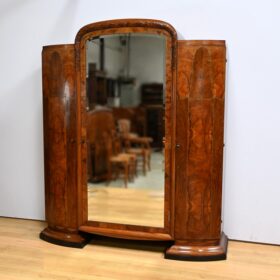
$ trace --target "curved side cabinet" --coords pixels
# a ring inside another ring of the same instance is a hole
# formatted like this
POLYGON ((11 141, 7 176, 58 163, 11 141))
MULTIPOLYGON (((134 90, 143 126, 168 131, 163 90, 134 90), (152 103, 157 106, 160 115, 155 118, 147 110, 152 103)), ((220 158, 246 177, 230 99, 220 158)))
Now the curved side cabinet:
POLYGON ((178 41, 177 84, 177 107, 176 140, 177 146, 176 161, 175 208, 175 220, 174 233, 175 244, 166 251, 166 258, 185 260, 218 260, 226 258, 227 244, 227 238, 221 231, 222 174, 223 160, 224 103, 225 67, 225 41, 191 41, 178 41))
POLYGON ((77 136, 76 121, 77 115, 76 110, 75 77, 75 54, 74 45, 58 45, 56 46, 47 46, 43 48, 42 55, 43 79, 43 100, 44 122, 45 189, 45 200, 46 218, 48 226, 40 235, 41 239, 57 244, 74 247, 83 247, 86 243, 87 239, 78 233, 77 176, 77 136))

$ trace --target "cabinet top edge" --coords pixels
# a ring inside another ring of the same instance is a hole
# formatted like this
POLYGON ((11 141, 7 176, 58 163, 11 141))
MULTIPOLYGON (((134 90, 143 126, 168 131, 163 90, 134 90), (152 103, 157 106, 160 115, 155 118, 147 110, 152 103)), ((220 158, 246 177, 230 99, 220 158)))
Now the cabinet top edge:
POLYGON ((225 46, 226 42, 225 40, 177 40, 178 44, 183 44, 196 46, 197 45, 203 45, 220 46, 225 46))
POLYGON ((67 48, 72 47, 75 45, 73 44, 57 44, 55 45, 46 45, 42 47, 43 50, 53 48, 67 48))

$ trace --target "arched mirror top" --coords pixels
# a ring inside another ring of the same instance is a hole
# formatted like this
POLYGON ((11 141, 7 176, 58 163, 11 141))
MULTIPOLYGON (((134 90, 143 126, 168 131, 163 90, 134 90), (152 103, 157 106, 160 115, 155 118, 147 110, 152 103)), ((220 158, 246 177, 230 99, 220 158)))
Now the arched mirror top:
POLYGON ((89 38, 95 36, 99 33, 104 35, 106 34, 139 32, 148 33, 154 33, 163 34, 167 36, 171 37, 174 46, 177 39, 177 35, 176 31, 173 26, 166 22, 158 20, 150 19, 117 19, 115 20, 111 20, 98 22, 89 24, 81 28, 77 34, 75 40, 75 44, 79 44, 83 41, 85 41, 89 38))

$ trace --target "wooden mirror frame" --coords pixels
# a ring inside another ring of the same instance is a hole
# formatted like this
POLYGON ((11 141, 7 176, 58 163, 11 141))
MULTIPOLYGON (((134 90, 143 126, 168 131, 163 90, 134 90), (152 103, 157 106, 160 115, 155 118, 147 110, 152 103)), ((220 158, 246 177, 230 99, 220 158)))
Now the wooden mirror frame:
MULTIPOLYGON (((86 142, 86 103, 86 43, 88 39, 104 35, 132 33, 138 33, 162 35, 166 38, 165 89, 165 116, 168 121, 166 122, 165 145, 165 163, 175 163, 170 158, 174 158, 175 148, 174 142, 175 128, 175 99, 175 93, 173 89, 175 88, 175 60, 177 36, 176 32, 172 26, 162 21, 152 20, 129 19, 127 20, 115 20, 96 23, 91 24, 84 27, 78 32, 75 42, 76 54, 77 76, 77 95, 78 107, 80 107, 81 117, 80 124, 78 128, 79 137, 82 142, 86 142)), ((79 188, 82 192, 79 196, 82 211, 81 216, 81 225, 80 230, 91 233, 98 234, 103 234, 108 236, 117 237, 135 238, 146 240, 172 240, 171 224, 172 210, 171 202, 173 201, 171 185, 174 180, 174 165, 170 164, 165 164, 164 209, 164 228, 145 226, 120 224, 97 221, 88 221, 88 199, 87 176, 87 165, 86 161, 87 153, 87 145, 82 145, 78 155, 78 169, 82 169, 81 176, 81 182, 79 188)))
POLYGON ((224 89, 225 79, 225 41, 207 40, 177 40, 176 30, 169 24, 158 20, 136 19, 124 19, 99 22, 85 26, 78 32, 74 44, 45 46, 42 53, 43 75, 44 136, 45 158, 45 183, 46 217, 48 227, 39 235, 43 240, 64 246, 83 247, 88 241, 91 233, 129 239, 175 241, 165 254, 166 258, 185 260, 217 260, 226 258, 227 238, 221 231, 222 166, 223 152, 224 89), (88 38, 108 34, 124 33, 137 32, 161 34, 167 37, 166 70, 166 113, 168 117, 165 148, 166 161, 165 168, 165 197, 164 228, 160 228, 89 221, 87 217, 87 159, 86 136, 85 43, 88 38))

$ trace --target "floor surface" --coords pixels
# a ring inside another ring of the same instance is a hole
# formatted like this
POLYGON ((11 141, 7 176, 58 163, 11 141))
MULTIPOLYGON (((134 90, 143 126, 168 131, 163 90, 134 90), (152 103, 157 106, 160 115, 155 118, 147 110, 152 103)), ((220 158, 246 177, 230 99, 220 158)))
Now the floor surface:
POLYGON ((83 249, 76 249, 58 246, 46 242, 39 239, 39 233, 46 226, 44 222, 4 218, 0 218, 0 280, 29 280, 38 279, 61 280, 85 280, 89 279, 100 280, 116 279, 127 280, 135 280, 139 279, 152 280, 162 279, 169 280, 194 280, 198 279, 221 280, 280 280, 280 246, 273 246, 239 242, 233 241, 229 242, 228 257, 227 261, 203 262, 187 262, 164 259, 163 254, 165 247, 162 243, 158 247, 154 243, 150 245, 141 242, 121 241, 110 239, 102 239, 93 241, 83 249))

